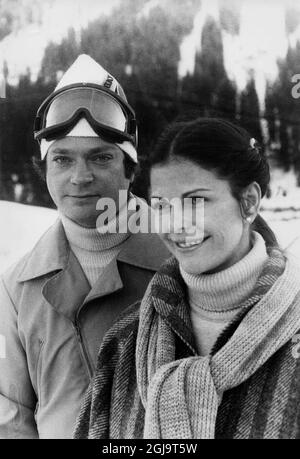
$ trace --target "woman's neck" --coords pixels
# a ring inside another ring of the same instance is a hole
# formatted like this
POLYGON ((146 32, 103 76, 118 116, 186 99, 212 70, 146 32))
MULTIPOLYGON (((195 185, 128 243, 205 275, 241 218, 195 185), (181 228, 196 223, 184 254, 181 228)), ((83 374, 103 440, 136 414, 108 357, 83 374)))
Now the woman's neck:
POLYGON ((214 273, 208 273, 197 275, 190 274, 180 269, 182 276, 188 288, 189 300, 191 304, 205 311, 209 311, 219 313, 224 312, 238 308, 242 300, 249 295, 255 284, 268 257, 264 240, 259 233, 253 232, 252 239, 252 249, 241 258, 237 262, 222 270, 214 273))
POLYGON ((246 256, 251 250, 253 246, 253 234, 248 232, 244 231, 237 247, 233 252, 229 258, 227 259, 220 265, 214 269, 210 270, 202 274, 215 274, 225 270, 236 264, 246 256))

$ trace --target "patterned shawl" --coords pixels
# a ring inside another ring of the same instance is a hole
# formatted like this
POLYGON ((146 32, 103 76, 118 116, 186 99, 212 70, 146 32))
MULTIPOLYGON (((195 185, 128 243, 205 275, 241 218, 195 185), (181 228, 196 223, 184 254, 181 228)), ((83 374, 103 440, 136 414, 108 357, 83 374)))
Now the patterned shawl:
POLYGON ((140 319, 136 350, 137 383, 140 396, 145 409, 144 438, 163 439, 181 438, 186 439, 197 439, 214 438, 217 413, 224 392, 238 386, 248 379, 279 349, 290 340, 300 327, 299 290, 297 272, 278 248, 269 249, 270 256, 251 296, 241 307, 242 312, 238 326, 233 328, 228 341, 220 348, 207 357, 194 356, 177 360, 175 352, 176 335, 172 326, 172 310, 184 310, 185 298, 184 288, 179 281, 178 266, 176 260, 172 259, 165 264, 163 269, 156 274, 148 288, 141 305, 140 319))

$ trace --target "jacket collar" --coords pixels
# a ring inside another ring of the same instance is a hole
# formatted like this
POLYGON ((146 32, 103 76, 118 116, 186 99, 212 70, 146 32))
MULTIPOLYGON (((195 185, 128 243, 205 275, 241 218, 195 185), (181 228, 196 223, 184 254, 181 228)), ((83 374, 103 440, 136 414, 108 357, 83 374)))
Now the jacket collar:
POLYGON ((27 281, 50 273, 62 269, 67 266, 70 250, 61 221, 58 218, 56 221, 42 236, 29 254, 22 269, 19 274, 18 281, 21 282, 27 281))
MULTIPOLYGON (((70 247, 66 237, 64 229, 60 219, 58 219, 39 240, 27 258, 17 280, 23 282, 57 271, 62 270, 67 267, 70 254, 70 247)), ((137 233, 130 236, 123 244, 122 250, 119 253, 117 260, 126 263, 145 269, 156 271, 162 263, 169 255, 168 251, 160 240, 156 234, 151 234, 137 233)))

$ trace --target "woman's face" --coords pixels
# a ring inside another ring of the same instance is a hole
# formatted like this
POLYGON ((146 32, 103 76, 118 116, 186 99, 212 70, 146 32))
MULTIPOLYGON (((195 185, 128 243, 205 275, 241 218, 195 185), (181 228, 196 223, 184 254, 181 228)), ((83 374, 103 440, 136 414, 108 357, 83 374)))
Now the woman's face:
MULTIPOLYGON (((183 226, 181 234, 170 229, 169 233, 159 234, 171 252, 178 260, 182 268, 187 272, 192 274, 211 273, 225 269, 240 260, 250 250, 249 225, 246 225, 242 217, 239 202, 232 195, 229 182, 218 178, 215 172, 204 169, 195 163, 184 159, 180 160, 174 159, 166 164, 153 166, 151 173, 151 198, 166 199, 170 201, 175 198, 201 198, 204 202, 204 230, 202 242, 197 235, 193 241, 189 236, 188 241, 185 245, 185 230, 183 226)), ((192 202, 197 202, 197 199, 193 199, 192 202)))

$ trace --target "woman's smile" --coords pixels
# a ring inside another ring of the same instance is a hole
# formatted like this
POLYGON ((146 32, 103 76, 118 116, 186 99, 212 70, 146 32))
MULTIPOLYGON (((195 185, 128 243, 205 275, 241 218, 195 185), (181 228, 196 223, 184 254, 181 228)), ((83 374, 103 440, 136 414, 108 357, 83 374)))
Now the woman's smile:
POLYGON ((197 239, 192 241, 187 239, 186 241, 182 241, 178 242, 170 240, 170 242, 174 244, 180 251, 181 252, 189 252, 194 250, 198 248, 204 244, 209 237, 207 237, 205 238, 197 239))

